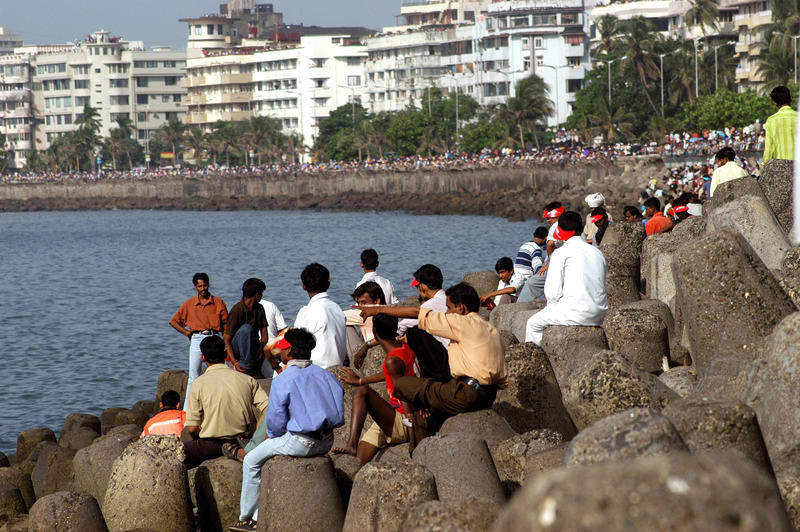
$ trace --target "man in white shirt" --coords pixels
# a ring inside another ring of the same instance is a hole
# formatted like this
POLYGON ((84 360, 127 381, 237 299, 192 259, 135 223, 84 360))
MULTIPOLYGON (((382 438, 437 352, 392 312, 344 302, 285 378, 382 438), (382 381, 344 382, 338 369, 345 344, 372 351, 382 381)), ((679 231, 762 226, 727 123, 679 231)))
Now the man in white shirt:
POLYGON ((279 332, 286 328, 287 326, 281 312, 274 303, 261 299, 260 304, 264 309, 267 321, 268 342, 272 341, 277 337, 279 332))
POLYGON ((383 290, 386 303, 391 305, 399 302, 394 293, 394 289, 392 283, 385 278, 377 274, 376 270, 379 264, 379 258, 377 252, 373 249, 367 249, 361 252, 360 258, 361 262, 361 266, 365 272, 361 280, 357 283, 356 288, 367 281, 371 281, 377 283, 383 290))
POLYGON ((559 219, 554 237, 564 244, 553 253, 550 259, 550 266, 545 286, 546 307, 528 319, 526 330, 526 342, 533 342, 540 346, 544 329, 552 325, 597 326, 601 325, 608 309, 608 303, 606 293, 606 280, 607 264, 602 252, 588 243, 581 237, 582 219, 578 213, 567 211, 559 219))
POLYGON ((710 196, 713 197, 715 190, 720 184, 733 180, 745 177, 749 177, 749 173, 735 162, 736 153, 731 147, 724 147, 717 152, 715 156, 715 162, 717 167, 714 171, 712 176, 710 188, 710 196))
POLYGON ((313 334, 316 340, 316 345, 312 351, 311 360, 315 365, 325 368, 342 364, 346 355, 346 335, 345 316, 341 308, 331 300, 327 293, 330 283, 330 275, 328 269, 317 263, 312 263, 305 267, 301 275, 303 289, 307 292, 310 299, 308 304, 300 309, 294 324, 294 328, 304 328, 313 334))

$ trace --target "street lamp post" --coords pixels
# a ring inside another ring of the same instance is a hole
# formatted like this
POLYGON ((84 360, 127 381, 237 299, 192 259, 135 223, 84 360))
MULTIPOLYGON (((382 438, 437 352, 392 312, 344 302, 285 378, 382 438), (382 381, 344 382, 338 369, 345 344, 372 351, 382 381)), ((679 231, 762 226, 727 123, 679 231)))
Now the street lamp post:
POLYGON ((718 64, 717 53, 718 49, 724 46, 731 45, 737 43, 734 41, 729 41, 719 45, 714 46, 715 73, 715 91, 718 90, 718 64))
POLYGON ((611 107, 611 98, 612 94, 611 87, 611 64, 615 62, 620 61, 627 59, 627 56, 623 56, 615 59, 609 59, 603 60, 606 62, 608 69, 608 96, 609 110, 611 107))
POLYGON ((798 82, 797 59, 797 39, 800 38, 800 35, 792 35, 780 32, 776 32, 775 35, 782 35, 791 38, 793 42, 793 57, 794 83, 797 84, 798 82))

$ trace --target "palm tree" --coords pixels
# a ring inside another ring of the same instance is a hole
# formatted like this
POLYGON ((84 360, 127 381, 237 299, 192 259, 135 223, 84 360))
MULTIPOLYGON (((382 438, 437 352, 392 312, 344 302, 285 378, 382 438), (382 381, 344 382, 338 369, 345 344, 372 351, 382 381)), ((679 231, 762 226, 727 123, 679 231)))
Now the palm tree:
POLYGON ((187 145, 193 152, 193 156, 196 164, 199 166, 200 162, 203 157, 203 153, 208 145, 208 136, 200 127, 193 127, 185 133, 185 141, 187 145))
POLYGON ((707 33, 705 28, 718 29, 717 20, 719 12, 719 7, 718 0, 689 0, 691 6, 684 15, 684 19, 686 20, 688 25, 695 25, 699 26, 704 37, 707 33))
POLYGON ((219 153, 225 155, 226 159, 226 166, 230 167, 230 159, 231 153, 237 150, 239 146, 239 137, 237 134, 236 129, 233 123, 220 120, 213 125, 215 133, 215 139, 219 144, 219 153))
POLYGON ((598 42, 592 46, 591 53, 592 57, 608 56, 612 55, 618 43, 620 32, 622 27, 619 19, 613 15, 607 14, 600 17, 597 21, 597 25, 596 29, 600 36, 598 42))
POLYGON ((180 159, 180 149, 185 137, 185 133, 186 127, 179 119, 172 118, 158 130, 158 134, 162 141, 171 147, 175 163, 177 164, 180 159))
MULTIPOLYGON (((76 117, 79 128, 76 132, 75 143, 80 149, 81 153, 76 156, 86 156, 90 159, 93 171, 96 170, 96 163, 94 155, 94 150, 101 142, 99 135, 101 124, 99 111, 88 104, 85 104, 83 113, 76 117)), ((80 168, 79 159, 77 165, 79 172, 80 168)))
POLYGON ((523 150, 525 145, 523 127, 533 124, 533 136, 538 150, 539 145, 535 130, 535 124, 545 119, 553 114, 553 103, 548 97, 549 90, 540 76, 533 74, 518 81, 515 86, 515 96, 507 99, 506 103, 499 106, 496 116, 496 120, 510 122, 516 125, 519 134, 520 144, 523 150))
POLYGON ((787 85, 793 74, 793 60, 792 56, 793 52, 791 44, 787 46, 779 36, 774 36, 771 41, 767 50, 758 56, 758 62, 757 73, 760 78, 766 81, 763 87, 763 91, 767 92, 778 85, 787 85))
POLYGON ((417 154, 427 153, 429 157, 434 153, 443 153, 447 151, 447 147, 443 140, 442 141, 437 133, 436 125, 426 127, 423 131, 419 141, 419 146, 417 150, 417 154))
POLYGON ((624 108, 624 105, 620 104, 610 106, 607 99, 603 98, 603 105, 600 110, 600 114, 589 115, 589 119, 594 125, 593 131, 604 136, 607 142, 613 142, 620 136, 630 137, 633 136, 633 123, 634 118, 632 114, 624 108))
POLYGON ((685 40, 681 44, 678 50, 665 59, 665 70, 670 74, 666 75, 670 102, 676 105, 686 102, 691 102, 695 97, 694 85, 695 75, 694 55, 693 54, 692 41, 685 40))
POLYGON ((648 81, 658 79, 660 75, 659 67, 655 63, 649 51, 653 49, 655 44, 655 33, 650 22, 642 16, 638 16, 626 21, 627 32, 623 38, 623 42, 628 60, 638 75, 644 93, 653 110, 658 115, 658 111, 648 91, 648 81))
POLYGON ((247 153, 251 149, 258 154, 258 164, 261 165, 261 156, 263 148, 267 145, 269 139, 279 128, 275 120, 267 116, 253 116, 248 123, 246 133, 243 139, 246 145, 244 151, 247 153))
POLYGON ((289 133, 285 138, 284 144, 291 156, 291 161, 293 165, 296 161, 297 163, 298 156, 305 152, 306 147, 304 143, 304 139, 303 135, 297 132, 289 133))

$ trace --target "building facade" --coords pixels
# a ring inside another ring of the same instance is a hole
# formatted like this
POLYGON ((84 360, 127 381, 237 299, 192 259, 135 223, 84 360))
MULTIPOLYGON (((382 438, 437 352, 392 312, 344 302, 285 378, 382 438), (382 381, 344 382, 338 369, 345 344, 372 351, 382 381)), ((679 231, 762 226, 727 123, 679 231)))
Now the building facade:
POLYGON ((13 33, 7 28, 0 26, 0 56, 5 55, 13 54, 14 49, 23 45, 23 38, 20 36, 13 33))

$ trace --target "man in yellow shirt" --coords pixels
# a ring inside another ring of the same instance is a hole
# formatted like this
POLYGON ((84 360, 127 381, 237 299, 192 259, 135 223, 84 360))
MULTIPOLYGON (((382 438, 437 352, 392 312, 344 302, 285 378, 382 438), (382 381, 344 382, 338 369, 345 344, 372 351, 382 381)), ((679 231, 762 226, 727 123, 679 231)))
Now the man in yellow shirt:
POLYGON ((720 149, 715 155, 715 162, 717 166, 712 175, 710 189, 710 196, 713 197, 717 187, 723 183, 739 178, 749 177, 749 173, 735 162, 736 154, 734 150, 728 146, 720 149))
POLYGON ((770 116, 765 123, 764 128, 766 133, 764 154, 762 165, 772 159, 794 160, 794 146, 795 128, 797 112, 791 108, 791 94, 788 88, 784 86, 778 86, 773 89, 770 94, 774 104, 778 108, 778 112, 770 116))

